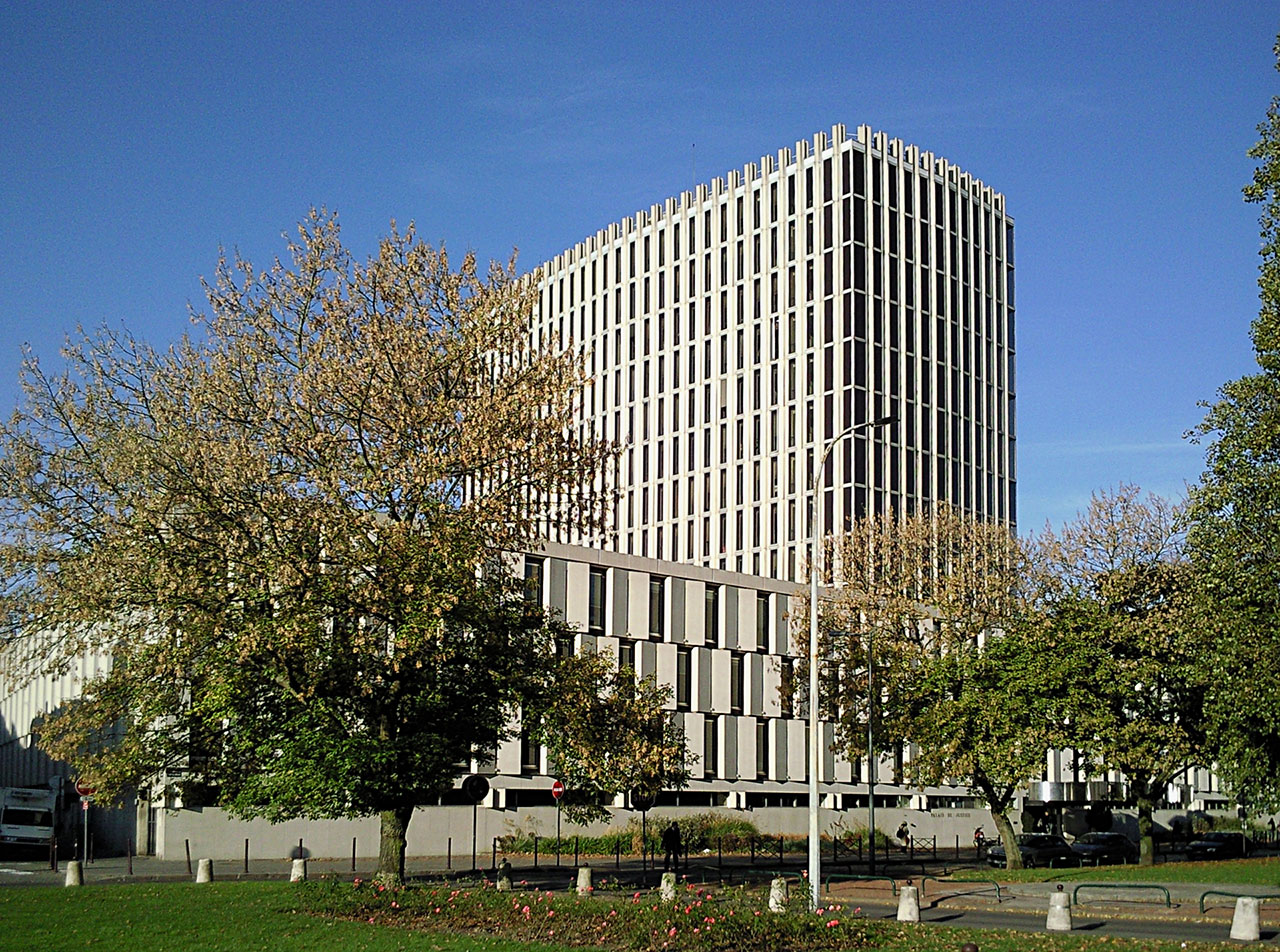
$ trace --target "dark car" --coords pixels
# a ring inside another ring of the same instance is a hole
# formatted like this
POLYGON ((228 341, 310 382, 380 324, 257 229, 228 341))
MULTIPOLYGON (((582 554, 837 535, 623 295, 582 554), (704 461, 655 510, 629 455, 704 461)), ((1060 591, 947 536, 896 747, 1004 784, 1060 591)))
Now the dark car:
MULTIPOLYGON (((1023 866, 1029 868, 1040 866, 1074 866, 1079 864, 1079 857, 1059 834, 1025 833, 1017 835, 1017 846, 1022 856, 1023 866)), ((987 859, 992 867, 1004 867, 1006 863, 1006 853, 1003 845, 997 845, 988 850, 987 859)))
POLYGON ((1079 837, 1072 845, 1072 849, 1077 855, 1082 864, 1097 865, 1112 863, 1137 863, 1139 856, 1138 847, 1123 834, 1112 832, 1090 832, 1079 837))
POLYGON ((1215 831, 1202 834, 1187 845, 1187 858, 1191 860, 1203 860, 1247 857, 1253 850, 1253 843, 1240 832, 1215 831))

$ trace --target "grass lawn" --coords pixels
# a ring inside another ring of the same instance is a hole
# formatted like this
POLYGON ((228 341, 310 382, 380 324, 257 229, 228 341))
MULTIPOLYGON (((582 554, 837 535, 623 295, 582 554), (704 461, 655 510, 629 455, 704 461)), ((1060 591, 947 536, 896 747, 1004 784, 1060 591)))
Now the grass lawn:
MULTIPOLYGON (((323 894, 282 883, 219 883, 203 885, 185 884, 107 885, 77 889, 14 887, 0 889, 0 950, 55 952, 84 949, 112 952, 242 952, 248 950, 315 952, 319 950, 458 952, 477 949, 492 952, 545 952, 566 946, 531 943, 486 933, 448 931, 447 920, 423 926, 422 918, 397 919, 385 901, 363 911, 374 911, 376 922, 322 917, 304 912, 305 903, 327 906, 323 894)), ((1221 948, 1208 946, 971 930, 848 919, 849 931, 832 930, 830 943, 804 944, 805 949, 860 949, 893 952, 952 952, 968 941, 976 942, 983 952, 1070 952, 1095 949, 1164 951, 1221 948)), ((574 916, 599 919, 615 908, 627 917, 631 896, 582 900, 560 893, 542 901, 555 904, 566 927, 574 916)), ((710 950, 723 947, 686 932, 687 940, 673 942, 672 949, 710 950)), ((613 948, 646 948, 650 945, 644 932, 628 935, 623 930, 613 948)), ((511 912, 510 895, 476 897, 493 910, 511 912)), ((585 928, 575 934, 569 929, 563 939, 580 947, 585 928)), ((711 910, 721 916, 730 903, 718 898, 711 910)), ((791 943, 770 941, 768 949, 791 949, 791 943)), ((468 915, 474 921, 481 919, 473 908, 468 915)), ((409 902, 408 890, 399 897, 409 902)))
POLYGON ((108 885, 76 889, 15 887, 0 888, 0 951, 51 952, 86 949, 102 952, 246 952, 266 949, 281 952, 395 952, 412 949, 427 952, 464 952, 469 949, 496 952, 546 952, 551 946, 441 933, 419 934, 400 929, 312 916, 301 912, 299 891, 287 884, 246 882, 198 885, 185 883, 108 885))
POLYGON ((952 878, 968 880, 994 879, 1004 882, 1071 882, 1090 881, 1113 882, 1171 882, 1266 885, 1280 887, 1280 856, 1253 859, 1195 862, 1162 863, 1148 867, 1133 865, 1047 869, 1043 868, 1011 871, 1000 869, 973 869, 957 870, 952 878))

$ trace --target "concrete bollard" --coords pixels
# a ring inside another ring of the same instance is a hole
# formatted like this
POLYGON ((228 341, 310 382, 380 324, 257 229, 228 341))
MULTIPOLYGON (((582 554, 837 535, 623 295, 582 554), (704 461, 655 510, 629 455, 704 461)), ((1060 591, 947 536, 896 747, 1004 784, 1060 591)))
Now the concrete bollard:
POLYGON ((768 908, 770 912, 777 913, 785 912, 787 900, 787 883, 784 877, 776 877, 771 881, 768 902, 768 908))
POLYGON ((920 911, 917 886, 905 885, 900 889, 897 921, 910 922, 920 922, 920 911))
POLYGON ((80 861, 76 860, 67 861, 66 867, 64 884, 66 887, 83 886, 82 869, 82 865, 80 861))
POLYGON ((579 896, 591 895, 593 891, 592 880, 592 868, 588 866, 578 867, 576 891, 579 896))
POLYGON ((1069 896, 1058 886, 1059 891, 1052 893, 1049 898, 1049 904, 1046 921, 1046 931, 1071 931, 1073 927, 1069 896))
POLYGON ((1241 896, 1237 898, 1230 933, 1231 940, 1251 942, 1260 940, 1259 901, 1256 897, 1241 896))
POLYGON ((289 882, 299 882, 307 880, 306 860, 301 858, 292 860, 290 878, 289 882))
POLYGON ((507 892, 512 891, 513 887, 512 880, 512 867, 508 860, 504 858, 497 868, 497 881, 496 890, 502 892, 507 892))
POLYGON ((676 875, 672 872, 664 872, 661 877, 660 890, 660 897, 663 902, 673 902, 676 897, 676 875))
POLYGON ((198 860, 197 870, 195 879, 196 883, 208 883, 213 881, 212 862, 212 858, 202 858, 198 860))

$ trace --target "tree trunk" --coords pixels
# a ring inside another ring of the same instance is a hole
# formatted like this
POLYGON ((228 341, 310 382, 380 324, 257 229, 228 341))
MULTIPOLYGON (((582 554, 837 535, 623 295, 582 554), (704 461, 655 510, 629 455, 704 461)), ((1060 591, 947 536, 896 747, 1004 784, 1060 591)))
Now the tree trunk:
POLYGON ((410 805, 385 810, 380 813, 380 839, 379 856, 376 878, 381 883, 398 885, 404 881, 407 826, 411 819, 414 807, 410 805))
POLYGON ((1023 869, 1023 863, 1021 853, 1018 847, 1016 835, 1011 822, 1007 816, 1007 807, 1001 810, 991 806, 992 818, 1005 849, 1006 863, 1005 869, 1023 869))
POLYGON ((1155 857, 1153 831, 1153 821, 1154 799, 1151 794, 1148 786, 1144 784, 1138 788, 1136 797, 1139 843, 1139 865, 1146 866, 1152 866, 1155 862, 1155 857))

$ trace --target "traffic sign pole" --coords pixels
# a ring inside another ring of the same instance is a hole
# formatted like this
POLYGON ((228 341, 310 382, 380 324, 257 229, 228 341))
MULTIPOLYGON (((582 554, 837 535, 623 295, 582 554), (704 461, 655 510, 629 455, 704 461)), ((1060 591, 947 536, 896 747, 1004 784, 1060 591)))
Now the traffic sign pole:
POLYGON ((551 791, 556 803, 557 814, 556 839, 556 865, 560 866, 560 861, 561 847, 560 843, 561 833, 561 803, 565 790, 565 786, 562 781, 556 780, 552 786, 551 791))
POLYGON ((82 861, 87 862, 88 854, 89 808, 96 789, 85 778, 78 778, 73 786, 80 797, 83 815, 83 839, 80 852, 82 861))

